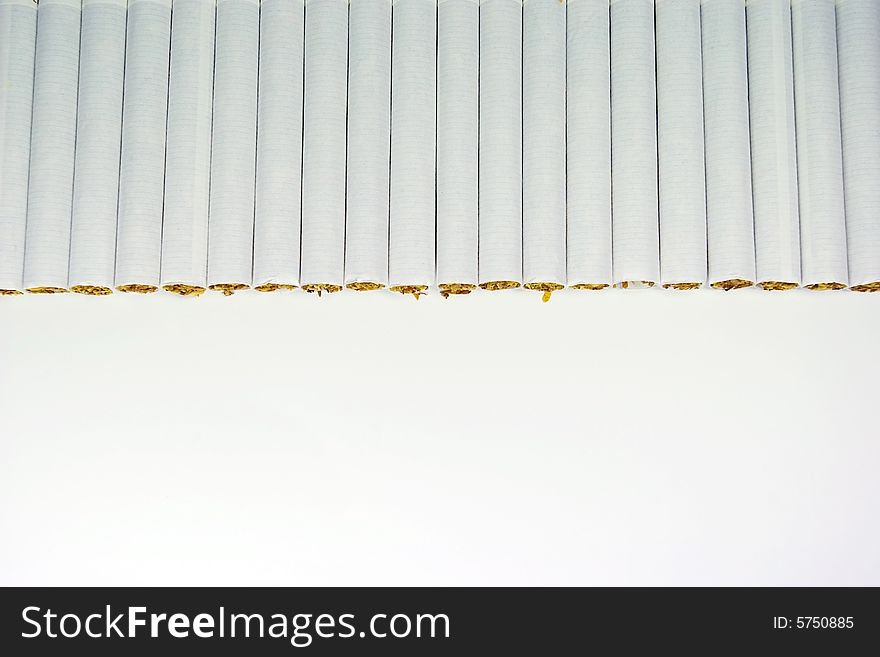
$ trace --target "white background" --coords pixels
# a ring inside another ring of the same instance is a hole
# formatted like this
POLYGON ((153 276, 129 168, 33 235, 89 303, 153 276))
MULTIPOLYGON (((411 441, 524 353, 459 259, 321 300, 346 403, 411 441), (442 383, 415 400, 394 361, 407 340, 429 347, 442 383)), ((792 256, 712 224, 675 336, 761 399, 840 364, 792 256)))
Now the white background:
POLYGON ((166 294, 93 298, 75 295, 0 299, 0 584, 45 585, 611 584, 880 585, 880 422, 878 412, 880 295, 757 291, 677 293, 618 291, 558 293, 545 305, 536 293, 483 293, 446 300, 373 293, 311 297, 302 293, 183 299, 166 294))

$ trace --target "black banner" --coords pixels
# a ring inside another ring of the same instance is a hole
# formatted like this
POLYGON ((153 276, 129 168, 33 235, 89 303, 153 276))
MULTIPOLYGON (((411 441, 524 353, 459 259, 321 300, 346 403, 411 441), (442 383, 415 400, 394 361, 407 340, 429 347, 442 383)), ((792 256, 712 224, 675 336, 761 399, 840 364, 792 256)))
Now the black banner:
POLYGON ((0 590, 0 655, 162 655, 343 655, 350 654, 421 655, 477 654, 477 650, 511 654, 573 654, 598 648, 620 654, 644 650, 645 646, 704 654, 735 651, 811 654, 866 654, 880 646, 880 590, 869 588, 617 588, 613 589, 547 588, 269 588, 136 588, 12 588, 0 590))

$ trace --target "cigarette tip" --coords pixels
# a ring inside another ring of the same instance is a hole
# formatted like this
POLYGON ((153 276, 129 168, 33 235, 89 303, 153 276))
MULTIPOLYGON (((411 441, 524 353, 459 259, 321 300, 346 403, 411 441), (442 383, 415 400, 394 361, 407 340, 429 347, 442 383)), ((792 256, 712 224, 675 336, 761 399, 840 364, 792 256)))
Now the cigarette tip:
POLYGON ((817 291, 829 291, 845 289, 847 287, 845 284, 837 282, 824 282, 820 283, 816 283, 805 286, 808 290, 817 291))
POLYGON ((746 279, 733 278, 715 282, 711 284, 711 288, 728 291, 750 287, 754 286, 754 282, 746 279))
POLYGON ((163 289, 168 292, 181 296, 188 297, 195 297, 200 296, 205 292, 205 288, 201 286, 179 283, 169 284, 163 286, 163 289))
POLYGON ((663 285, 663 289, 682 290, 682 291, 699 289, 703 284, 699 282, 682 282, 680 283, 667 283, 663 285))
POLYGON ((498 291, 519 288, 521 284, 519 282, 511 280, 496 280, 494 281, 489 281, 480 283, 479 287, 484 290, 491 291, 498 291))
POLYGON ((361 282, 352 282, 347 284, 345 288, 360 292, 375 291, 384 288, 384 284, 370 281, 365 281, 361 282))
POLYGON ((654 287, 655 283, 654 281, 642 280, 624 280, 614 286, 623 289, 631 289, 650 288, 654 287))
POLYGON ((782 291, 791 290, 799 287, 799 284, 794 282, 780 281, 764 281, 759 283, 759 287, 767 291, 782 291))
POLYGON ((254 289, 259 292, 273 292, 281 290, 295 290, 297 286, 292 284, 286 284, 278 283, 269 282, 256 286, 254 289))
POLYGON ((303 284, 302 288, 305 292, 312 293, 316 293, 320 299, 324 292, 329 294, 338 292, 342 290, 342 286, 334 284, 324 283, 312 283, 308 284, 303 284))
POLYGON ((873 282, 851 286, 851 290, 858 292, 875 292, 880 291, 880 281, 873 282))
POLYGON ((529 290, 538 291, 543 292, 542 301, 545 303, 549 301, 553 292, 563 289, 564 285, 553 282, 534 282, 532 283, 527 283, 524 287, 529 290))
POLYGON ((39 286, 37 287, 31 287, 26 289, 27 292, 33 294, 57 294, 66 293, 69 291, 65 288, 60 287, 44 286, 39 286))
POLYGON ((120 285, 116 287, 117 291, 127 293, 147 294, 154 293, 158 290, 158 287, 154 285, 142 284, 126 284, 124 285, 120 285))
POLYGON ((237 291, 248 289, 250 286, 244 283, 219 283, 210 285, 209 288, 214 291, 220 291, 225 296, 232 296, 237 291))
POLYGON ((406 295, 413 295, 417 301, 422 295, 427 294, 428 286, 426 285, 399 285, 390 287, 391 291, 406 295))
POLYGON ((438 286, 441 295, 444 299, 448 299, 450 295, 463 295, 470 294, 476 287, 475 285, 463 283, 445 283, 438 286))
POLYGON ((69 289, 75 293, 93 296, 104 296, 112 294, 113 290, 109 287, 105 286, 83 285, 75 285, 69 289))

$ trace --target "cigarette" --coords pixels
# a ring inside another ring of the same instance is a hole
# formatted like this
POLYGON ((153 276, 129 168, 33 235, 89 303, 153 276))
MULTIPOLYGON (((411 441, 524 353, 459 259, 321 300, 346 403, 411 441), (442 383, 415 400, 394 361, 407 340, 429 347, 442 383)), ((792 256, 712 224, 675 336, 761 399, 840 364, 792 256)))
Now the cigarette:
POLYGON ((612 283, 611 145, 610 68, 610 16, 608 0, 567 0, 567 129, 566 136, 567 190, 567 277, 571 288, 581 290, 599 290, 608 288, 612 283))
POLYGON ((300 281, 303 112, 304 22, 304 0, 262 0, 260 11, 259 84, 254 242, 253 283, 258 292, 271 292, 296 289, 300 281))
POLYGON ((115 270, 118 202, 127 10, 126 0, 83 0, 82 10, 76 152, 75 156, 69 274, 70 291, 100 297, 113 292, 115 270))
POLYGON ((566 4, 557 0, 525 0, 523 7, 523 273, 526 289, 543 292, 543 301, 548 301, 552 292, 564 288, 566 281, 566 51, 566 4))
POLYGON ((128 7, 122 123, 122 151, 119 178, 115 279, 116 289, 121 292, 148 294, 159 290, 162 241, 163 204, 165 173, 166 122, 168 107, 168 80, 171 28, 171 0, 129 0, 128 7))
POLYGON ((838 54, 841 127, 842 133, 848 262, 850 289, 860 292, 875 292, 880 290, 880 221, 880 132, 877 128, 880 123, 880 46, 880 4, 874 0, 838 0, 836 7, 836 26, 838 54))
POLYGON ((847 288, 848 275, 842 152, 840 122, 836 24, 834 0, 791 0, 794 87, 795 94, 802 279, 805 288, 813 290, 834 290, 847 288))
POLYGON ((756 279, 750 150, 745 0, 702 0, 701 17, 707 224, 708 250, 708 280, 713 288, 728 291, 753 286, 756 279))
POLYGON ((345 282, 348 289, 363 292, 378 290, 386 287, 388 271, 390 122, 392 5, 390 0, 355 0, 350 4, 349 23, 347 185, 345 248, 345 282))
POLYGON ((391 131, 390 227, 389 246, 389 290, 403 294, 412 294, 417 298, 434 284, 436 238, 435 221, 436 53, 436 21, 437 5, 435 0, 393 0, 391 131))
POLYGON ((611 0, 611 62, 613 225, 613 263, 615 284, 621 288, 651 287, 660 279, 658 207, 655 62, 654 25, 654 0, 611 0))
POLYGON ((656 0, 656 31, 660 245, 661 282, 664 289, 692 290, 701 288, 707 279, 707 231, 704 151, 700 0, 656 0))
POLYGON ((251 287, 253 267, 253 245, 255 198, 255 176, 260 10, 259 0, 218 0, 216 16, 215 59, 208 253, 208 289, 219 291, 226 296, 251 287))
POLYGON ((441 296, 469 294, 478 285, 479 191, 479 48, 480 12, 478 0, 440 0, 438 6, 437 105, 437 276, 441 296))
POLYGON ((757 280, 761 288, 767 290, 787 290, 797 288, 801 282, 795 115, 793 88, 790 0, 747 0, 749 102, 757 280))
POLYGON ((26 238, 23 284, 27 291, 39 294, 49 294, 67 291, 75 151, 81 11, 80 0, 44 0, 39 5, 36 44, 26 238))
POLYGON ((522 73, 523 39, 523 13, 521 0, 480 0, 480 97, 479 104, 480 124, 479 147, 479 287, 485 290, 496 291, 521 287, 523 278, 522 261, 523 218, 522 189, 523 163, 522 73))
POLYGON ((173 0, 167 135, 166 174, 161 272, 163 290, 182 296, 200 296, 207 286, 208 224, 210 193, 211 147, 214 68, 215 0, 173 0))
POLYGON ((329 293, 341 290, 344 280, 345 235, 346 147, 348 0, 305 0, 305 61, 302 214, 301 286, 306 292, 329 293))
POLYGON ((0 0, 0 33, 9 39, 0 49, 0 79, 9 81, 0 95, 0 138, 4 151, 0 163, 0 296, 14 296, 23 294, 23 275, 28 195, 28 172, 31 144, 31 126, 37 20, 37 4, 32 0, 0 0))

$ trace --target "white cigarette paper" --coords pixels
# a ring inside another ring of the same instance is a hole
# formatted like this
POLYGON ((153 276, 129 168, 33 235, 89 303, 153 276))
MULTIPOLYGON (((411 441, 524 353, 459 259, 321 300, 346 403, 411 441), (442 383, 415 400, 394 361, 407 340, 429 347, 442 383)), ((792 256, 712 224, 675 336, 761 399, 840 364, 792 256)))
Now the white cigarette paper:
POLYGON ((257 95, 260 9, 258 0, 218 0, 216 16, 215 56, 208 256, 208 286, 229 296, 236 290, 248 288, 251 284, 254 222, 257 95))
POLYGON ((478 196, 479 132, 479 0, 439 0, 438 10, 437 97, 437 280, 442 295, 469 293, 478 284, 478 222, 479 200, 478 196))
POLYGON ((479 163, 479 279, 481 288, 492 290, 518 287, 522 282, 522 187, 523 161, 522 144, 522 4, 520 0, 480 0, 480 108, 479 163))
POLYGON ((69 284, 72 291, 92 295, 108 295, 113 291, 116 250, 117 215, 127 11, 126 0, 83 0, 81 34, 79 83, 69 273, 69 284))
POLYGON ((303 289, 312 292, 335 292, 341 290, 344 280, 347 55, 348 21, 348 0, 306 0, 305 19, 305 79, 302 212, 302 247, 301 278, 303 289))
POLYGON ((35 46, 37 19, 37 6, 34 0, 0 0, 0 88, 3 92, 0 96, 0 206, 0 295, 14 295, 23 292, 22 278, 24 262, 28 185, 35 46))
POLYGON ((880 3, 875 0, 838 0, 836 8, 841 122, 843 149, 844 183, 848 248, 849 282, 854 291, 880 291, 880 128, 880 14, 880 3))
POLYGON ((67 291, 75 146, 81 12, 80 0, 43 0, 39 5, 36 49, 26 239, 24 270, 24 287, 30 292, 49 293, 67 291))
POLYGON ((303 98, 304 0, 262 0, 260 18, 259 86, 253 281, 255 288, 263 292, 299 286, 301 211, 303 98))
POLYGON ((705 283, 707 275, 707 251, 701 47, 700 0, 656 0, 656 23, 659 185, 661 281, 666 288, 689 289, 701 287, 705 283))
POLYGON ((166 120, 168 107, 168 78, 171 25, 171 0, 129 0, 128 9, 122 122, 122 148, 119 182, 115 283, 118 290, 126 292, 149 293, 157 290, 160 282, 160 271, 165 163, 166 120))
POLYGON ((172 10, 171 52, 167 128, 167 145, 161 277, 163 289, 186 296, 203 294, 207 283, 208 218, 210 178, 215 18, 215 0, 174 0, 172 10))
POLYGON ((582 289, 601 289, 612 284, 610 58, 610 13, 608 0, 568 0, 567 12, 567 280, 572 287, 582 289))
POLYGON ((751 176, 745 5, 744 0, 703 0, 701 10, 704 121, 709 283, 718 289, 729 290, 751 286, 756 281, 751 176))
POLYGON ((433 285, 435 276, 435 209, 436 19, 437 5, 435 0, 393 0, 391 168, 389 262, 389 285, 393 291, 418 294, 433 285))
POLYGON ((747 0, 748 62, 751 146, 757 277, 759 285, 767 289, 788 289, 799 286, 801 280, 794 100, 793 87, 790 0, 747 0))
POLYGON ((347 189, 345 248, 345 283, 349 288, 361 291, 378 289, 387 285, 388 265, 391 57, 391 0, 352 0, 349 15, 347 189))
POLYGON ((563 288, 566 283, 566 167, 565 162, 566 78, 566 4, 557 0, 525 0, 523 7, 523 275, 526 288, 543 291, 547 301, 552 291, 563 288))
POLYGON ((615 283, 623 287, 638 286, 653 286, 659 279, 659 242, 654 25, 654 0, 611 0, 611 56, 613 231, 613 262, 615 283))
POLYGON ((802 281, 810 289, 839 289, 847 287, 847 257, 839 103, 838 72, 834 0, 792 0, 792 29, 799 199, 802 281))

